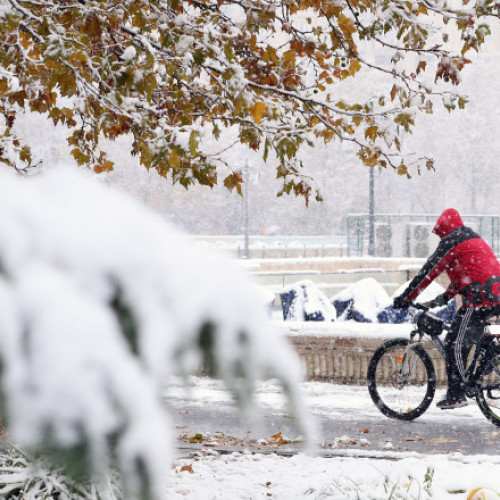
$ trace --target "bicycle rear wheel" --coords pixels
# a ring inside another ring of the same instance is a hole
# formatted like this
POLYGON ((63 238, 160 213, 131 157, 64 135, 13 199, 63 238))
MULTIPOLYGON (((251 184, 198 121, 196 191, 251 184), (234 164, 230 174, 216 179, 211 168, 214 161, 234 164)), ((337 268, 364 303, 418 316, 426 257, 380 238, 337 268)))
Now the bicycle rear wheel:
MULTIPOLYGON (((495 425, 500 427, 500 376, 488 363, 482 363, 482 364, 478 371, 477 382, 483 389, 477 392, 476 397, 477 402, 480 409, 487 419, 495 425)), ((500 372, 500 359, 493 358, 491 361, 500 372)))
POLYGON ((399 338, 385 342, 375 352, 369 364, 367 376, 368 388, 371 398, 379 410, 388 417, 403 420, 412 420, 423 414, 432 402, 435 393, 436 383, 435 370, 431 359, 421 345, 416 344, 410 348, 407 355, 408 339, 399 338))

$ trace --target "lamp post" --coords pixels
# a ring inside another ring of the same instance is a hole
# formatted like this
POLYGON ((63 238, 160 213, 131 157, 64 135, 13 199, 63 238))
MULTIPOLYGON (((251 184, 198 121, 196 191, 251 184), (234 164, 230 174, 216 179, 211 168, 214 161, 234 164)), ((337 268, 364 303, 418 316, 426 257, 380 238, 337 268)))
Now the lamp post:
POLYGON ((248 196, 249 170, 250 166, 249 165, 248 160, 246 160, 243 169, 243 178, 244 182, 243 191, 243 201, 244 223, 244 244, 243 259, 249 259, 249 213, 248 196))
POLYGON ((374 178, 374 167, 370 167, 369 174, 369 210, 368 221, 369 231, 368 254, 371 256, 375 256, 375 201, 374 178))
MULTIPOLYGON (((374 178, 374 172, 375 168, 372 166, 369 171, 369 215, 368 219, 369 229, 369 233, 368 252, 369 256, 375 256, 375 201, 374 178)), ((370 99, 369 104, 370 113, 373 113, 375 103, 374 99, 370 99)))

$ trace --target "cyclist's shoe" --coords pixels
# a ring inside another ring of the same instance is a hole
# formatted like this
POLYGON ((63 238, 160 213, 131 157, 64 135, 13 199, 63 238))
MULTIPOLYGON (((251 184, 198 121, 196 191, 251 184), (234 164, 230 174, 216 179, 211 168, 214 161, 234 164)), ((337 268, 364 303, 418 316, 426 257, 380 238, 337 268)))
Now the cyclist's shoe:
POLYGON ((435 405, 442 410, 448 409, 452 409, 464 407, 468 405, 468 403, 464 395, 456 398, 452 397, 445 396, 445 397, 435 405))

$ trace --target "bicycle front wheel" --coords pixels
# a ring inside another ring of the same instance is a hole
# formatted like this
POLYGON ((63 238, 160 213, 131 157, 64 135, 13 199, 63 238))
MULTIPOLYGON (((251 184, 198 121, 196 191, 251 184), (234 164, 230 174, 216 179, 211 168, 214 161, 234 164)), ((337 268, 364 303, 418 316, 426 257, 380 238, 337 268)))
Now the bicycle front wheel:
POLYGON ((476 397, 477 402, 480 409, 487 419, 495 425, 500 427, 500 374, 496 371, 500 371, 500 359, 493 358, 491 361, 497 370, 490 365, 483 362, 478 373, 477 380, 478 384, 482 389, 477 392, 476 397))
POLYGON ((368 388, 371 398, 379 410, 388 417, 403 420, 412 420, 423 414, 429 407, 435 394, 436 382, 435 370, 431 359, 421 345, 416 344, 407 349, 409 343, 408 339, 399 338, 385 342, 375 352, 369 364, 367 376, 368 388))

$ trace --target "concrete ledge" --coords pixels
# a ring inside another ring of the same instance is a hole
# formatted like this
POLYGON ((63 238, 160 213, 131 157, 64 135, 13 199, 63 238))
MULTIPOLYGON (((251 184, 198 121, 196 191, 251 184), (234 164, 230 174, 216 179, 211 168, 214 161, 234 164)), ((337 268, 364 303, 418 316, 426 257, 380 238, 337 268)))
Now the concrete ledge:
MULTIPOLYGON (((339 323, 307 322, 303 323, 295 322, 281 322, 278 327, 287 337, 298 353, 302 361, 306 380, 311 381, 319 381, 350 385, 366 385, 366 377, 368 364, 376 349, 386 340, 401 337, 408 338, 413 325, 369 324, 363 324, 351 322, 339 323)), ((446 373, 444 361, 429 341, 428 347, 428 352, 433 360, 437 378, 438 386, 446 386, 446 373)))

